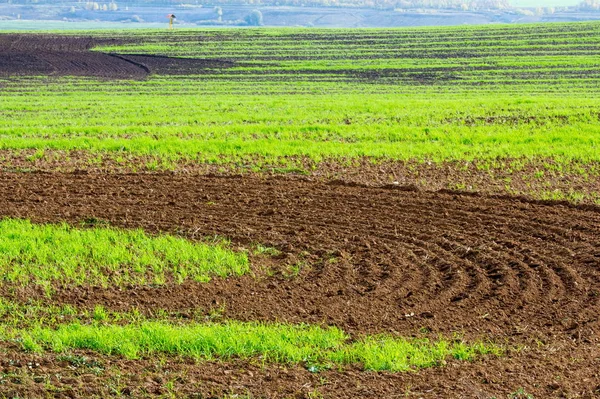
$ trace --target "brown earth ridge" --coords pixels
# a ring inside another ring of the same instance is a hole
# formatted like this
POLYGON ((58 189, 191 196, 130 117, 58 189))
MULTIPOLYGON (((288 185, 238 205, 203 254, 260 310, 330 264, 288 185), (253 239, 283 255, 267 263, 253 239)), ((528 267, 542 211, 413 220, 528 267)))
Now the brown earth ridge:
MULTIPOLYGON (((467 339, 489 339, 507 346, 507 356, 485 358, 472 363, 449 362, 448 366, 411 373, 395 374, 334 370, 315 375, 300 367, 256 366, 242 362, 186 365, 175 359, 168 366, 203 384, 186 387, 185 381, 177 385, 181 396, 201 392, 201 397, 220 397, 228 393, 249 393, 257 397, 309 397, 312 388, 327 397, 451 397, 480 398, 503 397, 521 388, 537 397, 600 397, 600 324, 600 210, 598 206, 536 201, 506 196, 467 195, 448 191, 426 192, 399 185, 377 187, 293 178, 224 177, 151 174, 0 173, 0 215, 43 222, 103 220, 120 227, 139 227, 151 232, 172 232, 195 240, 216 234, 231 239, 233 245, 247 247, 257 243, 277 248, 283 253, 275 259, 274 274, 214 280, 209 283, 126 288, 60 287, 50 301, 93 308, 98 303, 116 311, 136 308, 150 315, 156 308, 179 312, 220 308, 225 319, 320 323, 338 326, 355 336, 370 333, 447 335, 459 334, 467 339), (300 268, 298 276, 286 275, 289 266, 300 268)), ((132 380, 136 368, 152 369, 151 361, 123 361, 87 354, 122 368, 124 378, 136 393, 145 385, 132 380)), ((21 300, 41 294, 32 291, 4 290, 3 294, 21 300)), ((51 353, 43 356, 48 374, 62 368, 51 353)), ((9 346, 9 357, 28 359, 39 355, 24 355, 9 346)), ((20 369, 21 361, 1 364, 5 372, 20 369)), ((101 396, 102 378, 95 384, 85 386, 101 396)), ((35 392, 34 388, 8 386, 16 392, 35 392)), ((73 391, 75 396, 86 396, 80 391, 73 391)))
POLYGON ((14 151, 0 149, 0 172, 48 172, 104 174, 119 173, 171 173, 191 176, 208 175, 220 176, 239 175, 254 177, 299 176, 324 182, 338 180, 370 186, 380 186, 394 183, 425 191, 438 191, 446 189, 489 195, 523 196, 533 200, 567 200, 574 203, 600 205, 600 164, 596 162, 575 162, 559 165, 552 159, 542 158, 533 160, 507 159, 492 165, 485 161, 455 161, 435 162, 384 160, 365 157, 350 159, 323 159, 316 161, 306 157, 287 157, 274 161, 258 156, 242 158, 236 161, 212 163, 194 159, 185 159, 165 162, 161 157, 128 155, 118 152, 95 153, 83 150, 44 150, 44 157, 39 157, 36 149, 14 151))

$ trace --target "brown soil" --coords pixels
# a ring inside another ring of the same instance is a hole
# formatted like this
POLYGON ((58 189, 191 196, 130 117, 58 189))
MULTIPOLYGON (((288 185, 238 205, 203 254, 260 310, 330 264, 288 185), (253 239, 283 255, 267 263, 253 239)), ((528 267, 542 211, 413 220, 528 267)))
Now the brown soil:
MULTIPOLYGON (((506 357, 484 359, 473 364, 462 363, 414 374, 391 375, 346 371, 312 375, 295 366, 286 371, 271 365, 247 379, 237 366, 226 363, 214 367, 203 365, 188 366, 202 380, 231 367, 235 369, 212 388, 219 392, 245 388, 261 397, 291 397, 295 388, 312 387, 321 376, 334 384, 318 388, 329 397, 389 397, 414 390, 416 397, 502 397, 522 387, 537 397, 597 397, 600 380, 600 323, 600 208, 562 203, 536 202, 514 197, 470 195, 444 191, 422 192, 407 186, 366 187, 356 184, 314 182, 307 179, 120 174, 26 174, 0 173, 0 215, 29 218, 38 222, 68 221, 76 224, 88 218, 105 219, 115 226, 144 228, 151 232, 170 231, 192 238, 216 234, 228 237, 238 246, 259 242, 282 250, 280 271, 293 264, 301 268, 299 276, 244 277, 201 284, 168 285, 160 288, 133 287, 129 289, 61 288, 51 301, 91 307, 99 303, 117 311, 136 307, 149 314, 157 308, 179 311, 220 308, 225 318, 334 324, 353 334, 386 332, 413 335, 427 330, 431 335, 460 333, 470 339, 486 337, 513 347, 521 345, 521 351, 510 351, 506 357)), ((148 364, 120 362, 126 373, 148 364)))
POLYGON ((232 62, 213 60, 190 59, 156 56, 108 54, 90 51, 92 47, 101 45, 118 44, 117 40, 86 37, 67 36, 57 35, 13 34, 9 35, 0 35, 0 76, 21 75, 85 76, 116 79, 142 79, 152 73, 159 74, 200 74, 212 68, 225 68, 233 66, 232 62))
POLYGON ((156 157, 129 155, 121 153, 78 151, 46 150, 41 157, 33 150, 0 150, 0 171, 11 172, 18 171, 98 173, 142 173, 170 172, 187 175, 230 175, 234 174, 255 176, 305 176, 321 181, 340 180, 372 186, 378 186, 396 183, 403 186, 412 186, 425 191, 437 191, 447 189, 493 195, 516 195, 536 199, 561 199, 580 204, 600 204, 600 162, 577 162, 557 164, 553 159, 505 159, 494 162, 484 161, 447 161, 443 162, 405 161, 363 158, 341 159, 324 159, 317 162, 307 157, 283 157, 279 160, 267 159, 257 156, 221 163, 208 163, 200 160, 184 159, 173 162, 156 157))
POLYGON ((67 398, 113 397, 118 395, 130 397, 246 398, 342 398, 346 399, 367 398, 409 398, 528 399, 527 395, 511 395, 521 390, 537 398, 596 398, 600 396, 599 379, 591 371, 598 363, 582 363, 577 356, 587 355, 573 345, 558 347, 549 347, 516 353, 500 358, 491 358, 470 362, 449 361, 444 367, 425 369, 415 373, 374 373, 351 368, 340 370, 328 370, 312 373, 302 366, 278 365, 263 365, 258 362, 235 361, 219 362, 195 362, 188 359, 154 359, 128 360, 79 351, 74 353, 81 361, 66 360, 64 355, 48 353, 44 355, 27 354, 8 346, 0 361, 0 393, 10 397, 44 398, 48 397, 67 398), (573 362, 556 358, 558 353, 571 353, 573 362))

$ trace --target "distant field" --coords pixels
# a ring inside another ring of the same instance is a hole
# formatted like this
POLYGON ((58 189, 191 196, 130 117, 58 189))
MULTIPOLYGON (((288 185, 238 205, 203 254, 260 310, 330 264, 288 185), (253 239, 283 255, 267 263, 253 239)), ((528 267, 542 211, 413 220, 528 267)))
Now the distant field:
POLYGON ((72 397, 383 398, 393 397, 456 398, 594 397, 597 393, 600 287, 600 23, 404 29, 245 29, 98 31, 0 35, 0 231, 0 397, 35 397, 50 393, 72 397))
MULTIPOLYGON (((368 179, 390 183, 398 174, 411 175, 410 182, 422 185, 405 164, 465 163, 453 170, 469 169, 469 175, 440 181, 436 187, 485 189, 490 186, 489 169, 504 174, 507 170, 528 171, 509 178, 502 191, 546 198, 597 201, 600 170, 600 89, 600 23, 434 28, 380 30, 246 29, 237 30, 111 31, 65 33, 62 41, 86 37, 94 52, 115 53, 134 62, 106 72, 111 81, 84 76, 68 77, 63 74, 86 75, 78 69, 54 72, 55 76, 5 76, 0 79, 0 144, 7 163, 19 168, 121 168, 157 170, 191 169, 313 173, 331 160, 345 160, 341 164, 393 162, 396 168, 368 179), (585 183, 585 187, 560 184, 561 176, 585 183), (559 174, 551 185, 536 184, 540 177, 547 181, 548 174, 559 174), (468 176, 485 172, 476 182, 468 176)), ((59 45, 39 44, 57 52, 59 45)), ((76 57, 87 57, 83 46, 76 57)), ((93 74, 104 74, 99 66, 93 74)))

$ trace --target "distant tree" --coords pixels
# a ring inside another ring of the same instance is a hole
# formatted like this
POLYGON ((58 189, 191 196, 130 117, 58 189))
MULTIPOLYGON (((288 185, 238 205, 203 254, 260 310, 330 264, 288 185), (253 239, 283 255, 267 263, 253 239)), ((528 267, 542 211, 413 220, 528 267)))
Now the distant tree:
POLYGON ((264 25, 263 20, 263 16, 261 12, 261 11, 255 9, 248 15, 244 19, 247 24, 251 26, 260 26, 264 25))
MULTIPOLYGON (((229 4, 257 5, 306 6, 321 6, 325 5, 339 7, 369 7, 383 9, 421 10, 428 9, 443 9, 468 11, 479 10, 502 10, 512 8, 507 0, 185 0, 184 4, 204 4, 214 6, 216 12, 223 6, 229 4)), ((76 2, 84 3, 87 10, 95 10, 102 9, 103 5, 99 5, 93 0, 0 0, 0 3, 27 4, 37 3, 42 4, 66 4, 70 6, 76 2)), ((181 4, 181 0, 125 0, 105 0, 111 2, 107 9, 115 11, 112 4, 118 2, 125 10, 128 6, 137 5, 175 6, 181 4)), ((600 10, 600 0, 582 0, 578 7, 581 10, 600 10)), ((256 14, 253 18, 250 13, 246 18, 250 18, 254 24, 259 18, 256 14)))
POLYGON ((596 11, 600 9, 600 2, 597 0, 584 0, 577 6, 578 10, 587 11, 596 11))

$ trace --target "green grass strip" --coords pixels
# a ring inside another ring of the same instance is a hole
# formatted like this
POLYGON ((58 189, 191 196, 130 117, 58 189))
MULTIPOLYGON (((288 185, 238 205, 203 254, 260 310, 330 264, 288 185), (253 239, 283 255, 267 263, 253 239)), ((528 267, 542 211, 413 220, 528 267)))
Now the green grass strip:
POLYGON ((232 275, 241 275, 249 271, 249 262, 246 254, 233 252, 221 245, 210 245, 202 243, 195 243, 170 235, 149 236, 140 230, 125 230, 103 227, 85 229, 72 227, 66 224, 36 225, 27 220, 1 219, 0 224, 0 270, 3 280, 24 285, 32 283, 48 286, 52 283, 75 285, 88 285, 163 284, 169 277, 180 283, 188 279, 204 282, 215 276, 226 277, 232 275))
POLYGON ((163 322, 146 321, 138 324, 120 325, 84 325, 76 323, 60 326, 56 329, 38 327, 30 330, 17 332, 18 339, 25 350, 40 351, 46 349, 61 352, 72 349, 87 349, 110 355, 119 355, 132 359, 159 354, 164 354, 205 359, 257 358, 266 362, 289 363, 303 363, 311 370, 338 365, 361 365, 365 370, 388 371, 403 371, 440 365, 447 359, 471 360, 482 354, 501 354, 501 349, 495 345, 482 343, 470 344, 460 341, 401 338, 386 336, 369 336, 353 342, 349 342, 349 336, 336 327, 325 328, 311 325, 266 324, 255 322, 229 322, 221 324, 208 323, 184 325, 174 325, 163 322))
POLYGON ((246 156, 260 156, 272 161, 279 157, 291 157, 304 156, 316 161, 326 158, 344 157, 349 158, 371 157, 384 159, 405 160, 422 160, 445 161, 529 157, 544 157, 559 160, 571 160, 600 161, 598 138, 593 135, 587 138, 579 138, 574 134, 540 135, 527 138, 517 132, 512 138, 494 137, 491 133, 487 138, 454 136, 443 140, 402 139, 396 142, 366 142, 347 143, 335 141, 287 140, 270 139, 250 140, 237 139, 227 140, 202 140, 171 138, 156 140, 151 138, 117 139, 76 138, 70 139, 0 139, 0 150, 81 150, 96 154, 122 153, 143 156, 153 156, 159 159, 172 161, 198 159, 203 162, 223 164, 242 159, 246 156))

